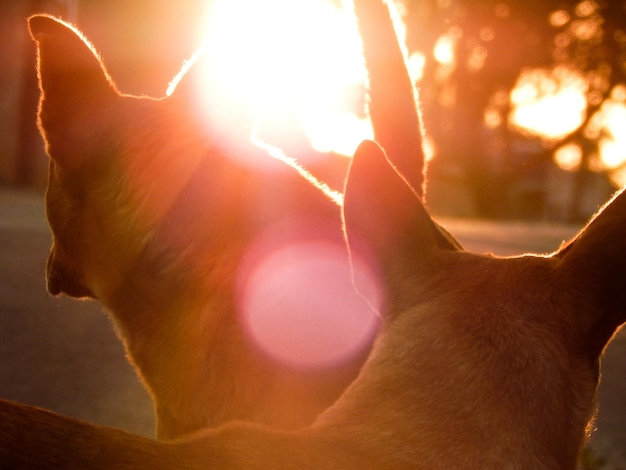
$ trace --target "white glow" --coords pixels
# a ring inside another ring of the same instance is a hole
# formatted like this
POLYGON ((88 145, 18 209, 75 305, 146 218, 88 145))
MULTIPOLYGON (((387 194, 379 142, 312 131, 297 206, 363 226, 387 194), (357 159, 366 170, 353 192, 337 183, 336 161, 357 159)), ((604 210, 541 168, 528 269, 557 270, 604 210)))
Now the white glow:
POLYGON ((626 163, 626 87, 618 84, 611 92, 609 99, 605 101, 597 112, 593 116, 585 129, 585 137, 598 140, 599 156, 597 167, 598 171, 608 170, 613 181, 620 186, 626 184, 626 172, 623 167, 626 163))
POLYGON ((531 134, 539 136, 547 140, 558 140, 576 130, 584 121, 587 105, 585 94, 587 89, 587 82, 581 74, 573 70, 561 66, 551 70, 541 69, 534 69, 523 72, 511 93, 512 111, 508 120, 516 127, 531 134))
POLYGON ((351 12, 320 0, 272 0, 260 2, 255 0, 214 0, 207 16, 208 20, 200 33, 206 40, 206 49, 211 58, 207 71, 207 78, 201 84, 211 96, 209 105, 215 107, 227 107, 232 95, 249 96, 258 115, 285 110, 292 112, 294 119, 300 121, 314 148, 352 153, 361 140, 372 137, 368 126, 356 124, 355 110, 362 112, 363 103, 358 93, 351 94, 346 91, 364 86, 366 74, 357 27, 351 12), (217 91, 212 92, 208 89, 213 83, 217 91))
POLYGON ((454 38, 450 35, 442 35, 437 41, 434 47, 434 56, 437 61, 442 64, 447 65, 454 63, 455 59, 454 51, 455 43, 454 38))

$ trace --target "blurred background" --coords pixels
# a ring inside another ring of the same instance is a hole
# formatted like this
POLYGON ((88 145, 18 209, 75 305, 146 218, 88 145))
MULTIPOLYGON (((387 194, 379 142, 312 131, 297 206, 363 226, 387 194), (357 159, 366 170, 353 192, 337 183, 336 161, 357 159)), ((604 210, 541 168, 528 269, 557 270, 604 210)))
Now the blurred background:
MULTIPOLYGON (((428 205, 438 213, 460 216, 561 221, 584 221, 626 178, 626 9, 624 2, 604 0, 406 0, 397 3, 412 75, 420 89, 430 158, 428 205)), ((169 0, 106 1, 86 0, 0 0, 2 10, 0 52, 0 185, 42 186, 47 165, 33 121, 37 99, 33 44, 28 38, 24 19, 31 13, 46 11, 76 23, 98 49, 121 91, 162 97, 170 80, 206 37, 213 34, 211 46, 226 52, 216 68, 230 73, 230 80, 254 90, 268 140, 296 155, 306 153, 311 143, 318 150, 350 154, 368 131, 364 113, 363 86, 364 75, 359 63, 357 34, 338 1, 234 0, 188 0, 180 3, 169 0), (332 141, 329 127, 342 136, 343 142, 332 141), (319 101, 328 101, 334 99, 321 114, 319 101)))
MULTIPOLYGON (((43 277, 49 238, 41 199, 48 163, 35 122, 38 93, 34 66, 35 50, 26 30, 26 17, 45 11, 75 23, 96 46, 121 92, 162 97, 174 75, 201 44, 217 54, 206 79, 233 87, 228 92, 252 95, 259 114, 261 137, 298 158, 323 153, 348 157, 362 139, 371 135, 366 113, 363 67, 356 28, 338 0, 132 0, 0 0, 0 301, 0 395, 150 436, 154 428, 150 401, 127 362, 112 327, 98 304, 47 297, 43 277)), ((407 0, 398 3, 399 29, 408 50, 410 71, 420 91, 429 154, 428 205, 469 249, 507 255, 528 251, 549 252, 570 236, 626 179, 626 2, 619 0, 407 0)), ((603 364, 604 379, 600 394, 601 409, 587 468, 626 469, 626 335, 623 331, 613 341, 603 364)))

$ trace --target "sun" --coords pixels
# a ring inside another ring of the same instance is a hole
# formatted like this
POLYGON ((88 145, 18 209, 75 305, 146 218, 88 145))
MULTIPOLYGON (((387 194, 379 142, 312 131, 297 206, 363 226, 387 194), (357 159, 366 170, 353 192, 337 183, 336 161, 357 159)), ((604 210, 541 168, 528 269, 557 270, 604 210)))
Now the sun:
POLYGON ((371 125, 365 111, 364 95, 366 74, 357 27, 351 9, 344 6, 318 0, 270 0, 262 2, 251 0, 214 0, 211 4, 198 32, 204 43, 204 52, 210 59, 207 63, 207 79, 202 81, 203 93, 209 93, 212 107, 228 107, 235 97, 240 102, 248 102, 254 109, 261 130, 271 134, 279 133, 282 129, 268 129, 267 126, 282 126, 300 129, 314 149, 324 152, 330 151, 350 155, 363 139, 372 137, 371 125))

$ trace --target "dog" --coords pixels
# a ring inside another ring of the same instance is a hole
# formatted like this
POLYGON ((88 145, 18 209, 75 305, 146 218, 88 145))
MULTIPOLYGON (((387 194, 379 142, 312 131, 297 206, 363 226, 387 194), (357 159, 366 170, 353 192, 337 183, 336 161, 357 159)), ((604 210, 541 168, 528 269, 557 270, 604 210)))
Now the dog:
MULTIPOLYGON (((51 162, 45 207, 54 238, 47 264, 47 284, 50 294, 98 298, 110 312, 128 355, 153 398, 157 419, 157 438, 170 439, 231 420, 244 420, 289 429, 307 426, 345 390, 367 357, 379 319, 367 303, 353 292, 340 221, 340 197, 295 163, 249 143, 243 133, 235 134, 222 121, 218 110, 211 110, 208 120, 197 115, 196 64, 187 65, 172 94, 162 99, 128 96, 118 90, 93 47, 75 27, 50 17, 36 16, 30 19, 31 32, 38 45, 38 68, 41 93, 39 124, 51 162), (252 247, 271 237, 274 248, 324 245, 338 268, 325 275, 329 282, 316 290, 310 286, 311 274, 301 273, 292 289, 283 289, 284 302, 304 310, 297 289, 305 289, 318 299, 312 325, 324 322, 357 331, 341 317, 357 317, 359 331, 349 356, 320 365, 280 361, 265 352, 249 336, 249 326, 241 319, 241 296, 254 272, 248 261, 259 256, 252 247), (335 291, 341 293, 330 313, 325 299, 335 291)), ((357 1, 355 6, 370 78, 369 91, 373 126, 380 141, 421 191, 424 164, 415 95, 385 2, 357 1), (399 140, 393 132, 404 134, 399 140)), ((251 111, 234 102, 227 122, 234 114, 252 130, 251 111)), ((313 167, 312 171, 327 175, 323 167, 313 167)))
MULTIPOLYGON (((626 316, 623 296, 625 279, 621 274, 626 261, 626 193, 620 191, 575 238, 550 255, 502 258, 465 252, 439 235, 439 230, 416 194, 375 143, 366 141, 356 151, 347 180, 343 208, 343 219, 350 256, 363 256, 384 281, 383 323, 371 354, 358 376, 332 407, 323 412, 311 426, 298 430, 280 430, 253 423, 235 422, 166 443, 84 423, 45 411, 4 402, 0 402, 0 458, 16 466, 74 465, 80 468, 259 468, 387 468, 574 469, 592 417, 602 351, 626 316)), ((355 275, 355 286, 369 299, 369 294, 355 275)))
MULTIPOLYGON (((0 455, 6 464, 46 466, 192 468, 203 466, 261 468, 278 465, 318 468, 573 468, 593 407, 598 358, 611 333, 625 320, 619 312, 619 229, 619 197, 572 243, 549 258, 531 257, 502 260, 462 253, 458 244, 429 218, 418 197, 422 179, 414 172, 401 170, 401 154, 396 172, 373 143, 366 143, 356 153, 346 188, 344 219, 353 260, 367 259, 383 274, 386 304, 380 306, 385 320, 371 358, 348 390, 310 426, 300 431, 283 431, 256 424, 238 423, 200 432, 190 437, 162 443, 82 423, 40 410, 6 402, 0 403, 4 427, 0 429, 0 455), (576 276, 576 267, 592 266, 595 255, 599 258, 591 277, 587 270, 576 276), (510 295, 511 286, 543 286, 510 295), (598 319, 585 321, 581 311, 598 312, 598 319), (546 276, 558 287, 545 293, 546 276), (484 288, 503 278, 499 291, 484 288), (510 324, 497 314, 512 313, 510 324), (582 243, 591 237, 603 240, 599 243, 582 243), (603 276, 605 257, 612 260, 603 276), (601 246, 615 252, 603 256, 601 246), (578 293, 578 284, 592 286, 578 293)), ((104 119, 104 136, 79 132, 79 147, 54 125, 45 132, 49 150, 58 159, 52 158, 48 208, 55 239, 48 267, 49 290, 79 296, 98 296, 128 282, 125 273, 134 272, 136 260, 148 261, 144 279, 164 272, 160 268, 176 250, 163 250, 151 259, 143 246, 119 244, 125 251, 110 250, 108 261, 93 255, 89 249, 102 241, 114 243, 115 224, 105 224, 106 241, 83 236, 61 243, 62 235, 92 226, 99 211, 85 211, 71 219, 54 215, 49 206, 75 208, 92 199, 84 197, 85 185, 70 176, 81 175, 104 201, 120 203, 126 196, 115 183, 102 184, 113 164, 94 153, 79 154, 101 139, 115 147, 118 129, 104 119), (96 167, 85 168, 83 156, 96 167)), ((109 104, 98 93, 84 92, 70 108, 81 111, 80 104, 93 100, 104 118, 119 105, 140 102, 145 114, 128 113, 129 120, 177 117, 182 97, 165 114, 155 113, 159 102, 120 96, 110 83, 91 50, 86 53, 98 67, 76 69, 79 77, 101 78, 103 96, 114 97, 109 104)), ((314 220, 324 226, 326 211, 336 217, 336 205, 304 184, 297 212, 314 212, 314 220)), ((141 206, 149 221, 128 217, 125 233, 157 226, 171 193, 163 195, 151 188, 159 204, 141 206)), ((158 418, 169 431, 159 433, 164 440, 205 426, 175 407, 176 419, 164 412, 158 418)), ((166 166, 169 184, 177 185, 188 176, 175 165, 166 166)), ((272 174, 272 183, 278 180, 276 200, 292 192, 292 185, 272 174)), ((233 218, 229 233, 247 233, 249 220, 233 218)), ((156 174, 121 160, 148 182, 159 181, 156 174)), ((126 297, 108 307, 126 312, 138 301, 126 297)), ((146 318, 116 318, 123 338, 127 327, 146 318)), ((238 418, 237 401, 232 401, 232 415, 225 413, 207 425, 238 418)), ((163 372, 180 358, 161 353, 163 372)), ((190 228, 189 217, 169 224, 168 229, 190 228)), ((63 117, 77 128, 86 114, 63 117)), ((45 107, 53 108, 44 91, 41 118, 45 130, 45 107)), ((153 302, 160 306, 172 300, 164 293, 153 302)), ((166 232, 166 241, 177 240, 185 234, 166 232)), ((192 277, 179 281, 193 293, 192 277)), ((355 275, 355 281, 367 298, 370 293, 355 275)), ((207 189, 193 187, 205 202, 207 189)), ((394 148, 388 140, 384 146, 391 156, 394 148)), ((114 124, 138 130, 125 121, 114 124)), ((280 218, 290 214, 279 205, 280 218)), ((158 330, 158 321, 144 323, 158 330)), ((40 65, 45 48, 40 41, 40 65)), ((220 153, 236 151, 229 146, 220 153)), ((289 175, 301 171, 291 167, 289 175)), ((136 150, 130 138, 129 149, 136 150)))

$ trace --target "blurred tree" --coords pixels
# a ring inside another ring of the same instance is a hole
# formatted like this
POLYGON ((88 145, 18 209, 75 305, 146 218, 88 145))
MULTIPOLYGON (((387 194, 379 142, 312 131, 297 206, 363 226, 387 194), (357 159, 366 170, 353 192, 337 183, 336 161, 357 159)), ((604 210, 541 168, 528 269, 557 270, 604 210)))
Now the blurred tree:
MULTIPOLYGON (((569 218, 576 219, 588 216, 587 190, 601 173, 609 176, 617 185, 626 182, 626 50, 626 0, 397 0, 403 7, 412 69, 419 78, 426 127, 437 156, 431 164, 432 186, 449 175, 465 179, 479 216, 502 216, 512 212, 508 202, 513 191, 526 185, 524 191, 532 193, 534 214, 545 213, 547 193, 568 192, 569 218), (574 181, 570 189, 551 189, 545 179, 551 167, 567 170, 565 179, 574 181)), ((195 31, 205 25, 207 0, 193 0, 183 3, 166 0, 109 1, 79 0, 77 24, 98 47, 122 91, 160 97, 185 58, 189 57, 202 40, 195 31)), ((272 142, 298 157, 310 137, 302 127, 297 100, 286 95, 291 87, 283 86, 286 98, 264 115, 266 132, 272 142)), ((315 29, 316 51, 329 33, 328 27, 315 29)), ((272 52, 292 63, 293 57, 285 54, 279 42, 272 52)), ((281 70, 283 82, 299 80, 281 70)), ((329 78, 337 64, 328 59, 329 78)), ((285 42, 291 42, 293 29, 287 29, 285 42)), ((341 0, 326 0, 338 6, 341 0)), ((289 23, 289 13, 280 22, 289 23)), ((229 44, 218 44, 228 52, 229 44)), ((346 92, 347 101, 356 101, 346 92)), ((265 68, 277 74, 274 66, 265 68)), ((259 80, 256 72, 249 79, 259 80)))
POLYGON ((615 122, 625 108, 626 24, 626 2, 602 0, 406 0, 407 41, 410 51, 422 54, 425 63, 420 84, 427 131, 435 143, 437 158, 433 161, 432 170, 435 174, 449 168, 461 168, 466 176, 479 215, 498 216, 508 209, 503 205, 510 183, 526 174, 535 176, 561 148, 572 149, 568 169, 578 171, 570 213, 572 219, 587 216, 578 212, 586 174, 591 171, 609 173, 619 185, 626 161, 626 145, 620 142, 615 122), (516 144, 528 139, 540 142, 532 153, 515 151, 516 144))

